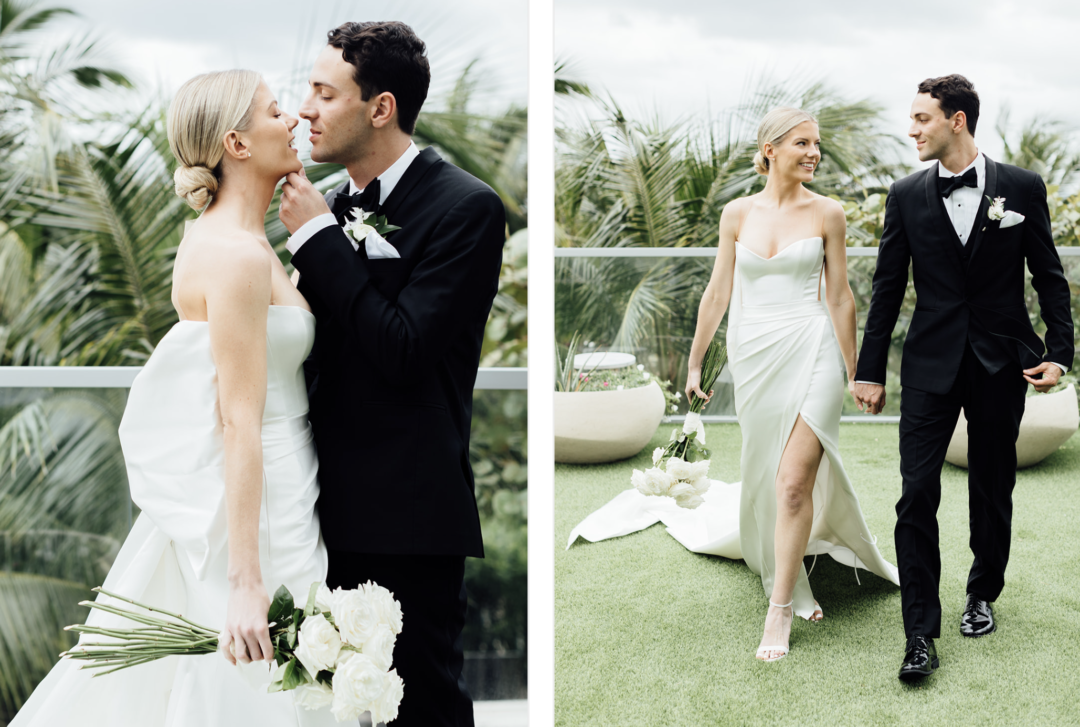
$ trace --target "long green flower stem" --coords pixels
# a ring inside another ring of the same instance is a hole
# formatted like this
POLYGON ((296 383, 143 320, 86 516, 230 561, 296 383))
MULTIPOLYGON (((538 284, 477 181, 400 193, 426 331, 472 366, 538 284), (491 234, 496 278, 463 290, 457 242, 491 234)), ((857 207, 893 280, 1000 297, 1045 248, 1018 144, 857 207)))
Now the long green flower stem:
MULTIPOLYGON (((709 392, 727 361, 726 347, 715 340, 709 343, 704 355, 701 368, 701 382, 700 387, 704 392, 709 392)), ((673 433, 673 440, 665 447, 664 458, 677 458, 686 461, 692 461, 690 455, 692 449, 701 458, 708 458, 708 451, 697 442, 695 433, 687 435, 677 431, 673 433)), ((689 411, 700 414, 707 400, 691 392, 689 403, 689 411)))
POLYGON ((175 620, 170 620, 116 605, 87 601, 82 601, 80 605, 101 610, 145 625, 141 629, 120 629, 89 625, 74 625, 66 628, 77 633, 108 637, 114 641, 92 643, 82 643, 60 655, 61 657, 89 661, 82 669, 113 667, 94 675, 100 676, 169 656, 214 653, 218 647, 218 632, 195 623, 179 614, 146 605, 100 588, 95 587, 94 591, 131 604, 150 613, 158 613, 175 620))

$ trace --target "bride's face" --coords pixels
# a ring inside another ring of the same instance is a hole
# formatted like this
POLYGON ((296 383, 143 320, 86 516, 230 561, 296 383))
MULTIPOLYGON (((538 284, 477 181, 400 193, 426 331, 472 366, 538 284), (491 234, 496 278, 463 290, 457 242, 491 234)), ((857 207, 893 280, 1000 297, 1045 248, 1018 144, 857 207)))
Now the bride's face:
POLYGON ((801 182, 813 182, 814 172, 821 159, 819 126, 811 121, 804 121, 791 129, 777 145, 767 145, 766 152, 770 159, 769 166, 770 177, 774 174, 783 179, 792 179, 801 182))
POLYGON ((294 135, 293 131, 299 120, 280 109, 277 101, 265 83, 260 83, 254 98, 254 111, 251 123, 242 135, 252 155, 244 162, 256 168, 261 175, 279 179, 291 172, 296 172, 303 168, 293 144, 294 135))

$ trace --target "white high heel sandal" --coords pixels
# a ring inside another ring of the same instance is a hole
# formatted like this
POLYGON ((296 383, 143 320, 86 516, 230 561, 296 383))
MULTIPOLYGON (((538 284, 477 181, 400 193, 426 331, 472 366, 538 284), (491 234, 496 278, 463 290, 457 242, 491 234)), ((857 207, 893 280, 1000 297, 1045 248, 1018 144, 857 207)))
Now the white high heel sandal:
MULTIPOLYGON (((789 646, 782 646, 777 645, 773 646, 759 646, 757 651, 756 658, 765 662, 774 662, 783 658, 789 652, 789 646), (765 658, 764 654, 769 652, 780 652, 780 654, 771 658, 765 658)), ((776 604, 770 600, 768 605, 778 608, 791 608, 793 604, 793 600, 786 604, 776 604)), ((791 617, 793 622, 793 610, 791 617)))

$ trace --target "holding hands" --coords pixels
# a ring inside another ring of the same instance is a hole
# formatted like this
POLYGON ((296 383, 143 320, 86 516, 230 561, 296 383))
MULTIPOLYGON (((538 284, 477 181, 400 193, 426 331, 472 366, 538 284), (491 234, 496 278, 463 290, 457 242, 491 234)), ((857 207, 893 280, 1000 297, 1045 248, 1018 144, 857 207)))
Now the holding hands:
POLYGON ((859 410, 874 415, 879 414, 884 408, 886 401, 885 387, 881 385, 862 382, 849 382, 849 389, 858 405, 859 410))

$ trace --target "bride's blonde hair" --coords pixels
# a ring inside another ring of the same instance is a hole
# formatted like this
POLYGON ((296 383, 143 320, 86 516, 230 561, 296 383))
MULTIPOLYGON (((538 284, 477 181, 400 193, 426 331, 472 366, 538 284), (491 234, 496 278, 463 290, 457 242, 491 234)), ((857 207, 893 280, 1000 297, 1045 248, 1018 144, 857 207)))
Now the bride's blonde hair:
POLYGON ((217 191, 221 180, 221 162, 224 155, 223 138, 229 130, 243 131, 247 129, 253 116, 255 94, 262 79, 257 72, 245 70, 230 70, 203 74, 190 79, 180 88, 169 107, 167 122, 167 134, 171 150, 179 164, 174 174, 175 192, 194 209, 203 209, 217 191))
POLYGON ((778 145, 794 127, 806 121, 818 122, 812 115, 805 111, 791 107, 779 107, 769 111, 762 120, 759 126, 757 136, 758 151, 755 155, 753 165, 756 172, 762 175, 769 175, 769 160, 764 155, 764 147, 766 143, 778 145))

